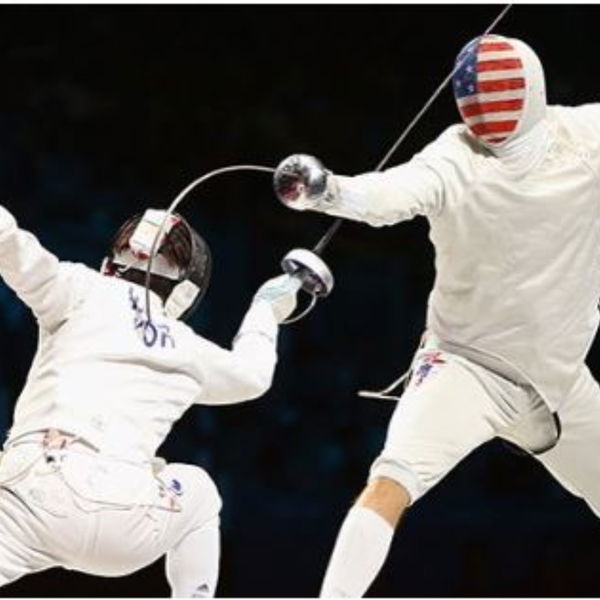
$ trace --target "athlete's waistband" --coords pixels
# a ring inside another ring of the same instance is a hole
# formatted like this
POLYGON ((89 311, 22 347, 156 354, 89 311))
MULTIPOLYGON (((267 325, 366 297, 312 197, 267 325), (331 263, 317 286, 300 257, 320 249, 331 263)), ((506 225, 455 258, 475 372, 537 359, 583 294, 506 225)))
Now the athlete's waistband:
POLYGON ((98 453, 99 449, 93 444, 84 438, 76 434, 54 428, 41 429, 20 433, 14 437, 9 437, 4 447, 5 450, 23 444, 40 444, 44 449, 51 450, 64 450, 72 446, 77 446, 79 450, 86 450, 93 453, 98 453))
POLYGON ((424 337, 423 346, 425 349, 430 348, 437 348, 459 356, 487 369, 517 385, 528 386, 537 390, 531 379, 519 368, 500 356, 484 350, 475 347, 462 345, 457 343, 440 338, 430 331, 427 331, 424 337))

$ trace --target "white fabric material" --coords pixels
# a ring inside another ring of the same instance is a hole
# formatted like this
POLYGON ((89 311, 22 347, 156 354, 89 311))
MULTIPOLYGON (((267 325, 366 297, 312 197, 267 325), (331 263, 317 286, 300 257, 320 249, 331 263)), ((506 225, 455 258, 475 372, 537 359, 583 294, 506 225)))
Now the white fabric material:
POLYGON ((55 428, 83 437, 107 455, 125 457, 132 461, 150 461, 173 425, 192 404, 230 404, 258 397, 270 387, 276 361, 277 323, 270 308, 257 303, 250 307, 232 350, 224 349, 198 335, 184 323, 164 316, 159 298, 151 293, 152 324, 146 320, 144 288, 113 277, 106 277, 82 265, 59 262, 54 255, 42 248, 34 236, 19 229, 9 212, 0 207, 0 274, 34 312, 40 325, 39 346, 25 386, 18 400, 9 439, 13 440, 24 433, 40 429, 55 428))
POLYGON ((554 448, 538 457, 540 461, 558 481, 569 491, 578 497, 584 499, 596 516, 600 517, 600 464, 596 449, 600 447, 600 389, 587 368, 581 371, 573 388, 561 408, 562 433, 558 443, 554 448))
MULTIPOLYGON (((528 133, 545 118, 547 109, 545 82, 543 67, 539 58, 532 48, 522 41, 514 38, 506 38, 515 47, 523 64, 524 75, 526 86, 525 99, 522 116, 515 132, 508 137, 506 141, 494 147, 494 151, 509 147, 512 141, 528 133)), ((501 40, 503 36, 494 36, 501 40)))
POLYGON ((276 361, 277 322, 268 303, 255 302, 246 314, 232 350, 226 350, 195 334, 188 326, 165 315, 159 297, 151 294, 151 323, 147 319, 144 288, 114 277, 106 277, 79 264, 61 263, 30 234, 19 229, 12 215, 0 206, 0 275, 33 311, 40 325, 39 348, 15 410, 14 421, 0 466, 0 586, 32 571, 58 566, 111 577, 135 571, 168 552, 168 576, 175 594, 205 597, 214 595, 219 563, 218 520, 221 500, 209 476, 200 468, 176 464, 164 466, 157 477, 155 452, 174 424, 191 404, 230 404, 258 397, 270 387, 276 361), (44 450, 42 444, 47 428, 73 434, 77 439, 65 450, 44 450))
POLYGON ((408 491, 412 504, 433 487, 464 458, 477 447, 496 436, 514 439, 513 430, 518 434, 528 420, 534 419, 535 426, 528 429, 532 434, 532 439, 520 439, 523 445, 544 446, 555 431, 548 428, 550 413, 536 393, 530 388, 517 385, 486 369, 459 356, 432 348, 426 348, 418 352, 410 382, 397 405, 390 423, 384 448, 370 470, 370 478, 387 477, 399 482, 408 491))
POLYGON ((192 306, 201 289, 190 280, 183 280, 175 286, 164 304, 164 311, 166 315, 174 319, 178 319, 182 315, 192 306))
MULTIPOLYGON (((523 112, 516 130, 502 143, 493 145, 490 149, 493 154, 499 158, 503 167, 515 173, 525 173, 529 170, 535 168, 543 158, 548 149, 549 139, 548 123, 546 119, 547 106, 544 71, 538 56, 530 47, 521 40, 510 38, 507 40, 516 48, 523 63, 524 76, 526 83, 523 112)), ((493 36, 501 39, 503 36, 493 36)))
MULTIPOLYGON (((512 442, 526 450, 546 445, 555 435, 552 416, 538 395, 528 385, 518 385, 490 370, 454 354, 428 348, 418 352, 411 381, 397 405, 389 427, 384 448, 371 467, 370 478, 388 477, 401 484, 408 491, 412 504, 431 489, 463 459, 480 445, 497 436, 512 442)), ((600 447, 600 389, 586 367, 582 366, 572 388, 567 395, 560 411, 562 434, 554 447, 536 457, 567 490, 585 499, 595 513, 600 516, 600 465, 594 452, 589 449, 600 447)))
MULTIPOLYGON (((78 472, 92 479, 106 467, 104 459, 74 446, 61 455, 55 453, 50 463, 41 454, 41 445, 23 440, 8 449, 0 464, 0 481, 7 481, 17 464, 36 464, 21 477, 9 485, 0 485, 1 508, 0 513, 0 586, 29 573, 57 566, 103 576, 118 576, 133 572, 153 562, 170 550, 170 560, 178 562, 180 551, 200 542, 197 532, 216 527, 221 500, 210 477, 200 468, 181 464, 169 464, 156 479, 147 469, 144 488, 149 492, 142 498, 132 497, 128 506, 112 505, 101 500, 89 499, 89 485, 81 486, 64 476, 63 468, 72 464, 72 472, 78 472), (90 468, 90 461, 96 458, 100 461, 97 469, 90 468), (135 505, 131 500, 143 500, 151 503, 135 505), (173 480, 177 480, 177 493, 173 492, 173 480)), ((219 547, 213 534, 210 543, 195 558, 206 562, 190 566, 186 573, 169 573, 176 591, 191 591, 192 580, 200 588, 213 593, 218 571, 219 547)), ((123 473, 115 468, 109 476, 102 483, 117 489, 124 481, 123 473)))
POLYGON ((559 408, 581 369, 598 324, 597 302, 600 295, 600 269, 598 250, 600 246, 600 104, 573 107, 548 107, 548 149, 535 167, 522 173, 511 173, 500 160, 472 139, 464 125, 453 125, 409 162, 381 173, 371 173, 354 177, 336 176, 337 198, 324 212, 380 226, 394 224, 420 214, 429 218, 432 240, 436 250, 436 281, 429 299, 427 328, 442 341, 453 344, 454 351, 478 355, 478 360, 510 375, 517 373, 532 384, 552 409, 559 408))
POLYGON ((321 590, 320 597, 330 598, 351 597, 355 598, 363 596, 383 565, 392 541, 394 530, 385 519, 369 508, 355 506, 349 512, 340 530, 321 590))
POLYGON ((214 597, 219 573, 220 543, 219 518, 215 517, 204 525, 192 530, 173 548, 167 553, 166 562, 167 577, 172 590, 172 597, 193 598, 214 597))
POLYGON ((535 168, 541 161, 548 150, 550 141, 548 122, 544 119, 536 124, 526 133, 517 138, 512 139, 504 145, 489 150, 498 157, 500 166, 512 175, 522 175, 535 168))

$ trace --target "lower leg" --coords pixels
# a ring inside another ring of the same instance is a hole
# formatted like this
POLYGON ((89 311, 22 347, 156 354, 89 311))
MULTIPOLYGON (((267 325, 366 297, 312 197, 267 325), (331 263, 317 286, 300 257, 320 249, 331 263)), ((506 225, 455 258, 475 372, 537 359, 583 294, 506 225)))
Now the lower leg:
POLYGON ((171 587, 172 597, 214 597, 218 578, 219 568, 220 546, 219 517, 215 517, 201 527, 191 531, 173 548, 167 553, 166 564, 167 578, 171 587))
POLYGON ((379 572, 387 556, 395 528, 411 500, 404 487, 391 479, 381 477, 371 480, 347 516, 338 535, 335 547, 326 573, 321 592, 321 597, 359 597, 363 596, 379 572))

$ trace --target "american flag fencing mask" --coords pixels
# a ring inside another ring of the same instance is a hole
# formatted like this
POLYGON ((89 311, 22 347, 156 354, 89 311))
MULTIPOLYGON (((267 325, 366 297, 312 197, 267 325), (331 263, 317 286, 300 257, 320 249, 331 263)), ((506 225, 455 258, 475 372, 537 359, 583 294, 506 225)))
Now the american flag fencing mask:
POLYGON ((527 132, 544 117, 546 104, 544 73, 540 61, 531 48, 521 41, 497 35, 486 35, 474 39, 463 48, 456 59, 457 69, 452 79, 454 94, 461 117, 473 135, 488 147, 501 147, 516 137, 527 132))

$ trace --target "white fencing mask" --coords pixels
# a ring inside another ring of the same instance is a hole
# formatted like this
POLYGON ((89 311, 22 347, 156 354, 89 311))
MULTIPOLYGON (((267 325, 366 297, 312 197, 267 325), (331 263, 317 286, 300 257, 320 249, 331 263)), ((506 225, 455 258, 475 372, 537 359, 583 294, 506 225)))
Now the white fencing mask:
POLYGON ((545 147, 547 129, 545 119, 547 105, 544 73, 540 60, 532 49, 522 41, 498 35, 486 35, 474 39, 463 48, 456 59, 458 68, 453 77, 454 94, 461 117, 472 135, 501 159, 505 157, 509 162, 513 162, 516 156, 518 162, 539 152, 545 147))

